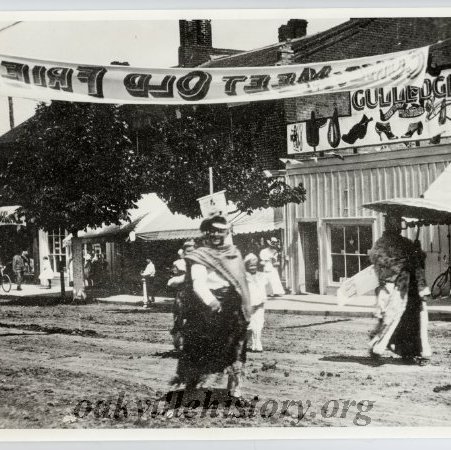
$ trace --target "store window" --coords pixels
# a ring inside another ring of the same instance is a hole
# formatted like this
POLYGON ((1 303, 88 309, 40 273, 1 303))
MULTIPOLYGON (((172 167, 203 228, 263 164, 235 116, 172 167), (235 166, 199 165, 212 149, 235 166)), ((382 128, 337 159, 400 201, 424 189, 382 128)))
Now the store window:
POLYGON ((55 272, 58 271, 61 263, 63 264, 63 267, 66 267, 66 249, 63 242, 64 238, 68 235, 63 230, 59 229, 48 233, 49 245, 49 257, 52 267, 55 272))
POLYGON ((371 225, 330 225, 330 232, 331 251, 332 269, 332 282, 339 282, 346 278, 349 278, 370 265, 368 253, 372 246, 373 238, 371 225))

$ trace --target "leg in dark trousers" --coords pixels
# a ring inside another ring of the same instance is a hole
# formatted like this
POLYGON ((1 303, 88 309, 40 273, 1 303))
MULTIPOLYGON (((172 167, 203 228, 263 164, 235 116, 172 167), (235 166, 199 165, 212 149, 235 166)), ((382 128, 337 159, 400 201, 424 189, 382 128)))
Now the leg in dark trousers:
POLYGON ((146 281, 147 293, 147 297, 152 303, 155 302, 155 288, 154 277, 145 276, 146 281))
POLYGON ((17 271, 16 274, 17 290, 22 290, 22 288, 21 286, 23 282, 23 272, 21 271, 17 271))

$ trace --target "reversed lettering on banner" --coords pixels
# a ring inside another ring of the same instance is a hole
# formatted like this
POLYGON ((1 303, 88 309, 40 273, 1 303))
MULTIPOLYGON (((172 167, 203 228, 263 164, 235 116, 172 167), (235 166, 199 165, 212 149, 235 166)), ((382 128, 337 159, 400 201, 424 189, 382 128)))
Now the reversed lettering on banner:
MULTIPOLYGON (((429 47, 417 49, 383 55, 347 60, 297 65, 266 67, 210 69, 206 68, 140 69, 122 66, 104 66, 71 64, 12 57, 0 55, 0 93, 8 96, 29 98, 37 100, 54 100, 111 103, 168 104, 231 103, 270 100, 292 97, 353 91, 359 93, 353 100, 358 108, 375 99, 365 99, 365 92, 373 87, 409 85, 418 89, 423 83, 429 47)), ((440 93, 440 87, 431 84, 431 89, 440 93)))

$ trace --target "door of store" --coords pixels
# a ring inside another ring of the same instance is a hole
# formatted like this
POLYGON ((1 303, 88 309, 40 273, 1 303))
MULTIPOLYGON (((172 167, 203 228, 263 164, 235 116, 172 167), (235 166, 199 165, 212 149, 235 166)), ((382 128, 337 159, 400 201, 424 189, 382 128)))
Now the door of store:
POLYGON ((305 290, 310 293, 319 293, 319 255, 318 257, 319 250, 318 243, 317 222, 299 222, 299 230, 302 250, 304 258, 305 284, 305 290))

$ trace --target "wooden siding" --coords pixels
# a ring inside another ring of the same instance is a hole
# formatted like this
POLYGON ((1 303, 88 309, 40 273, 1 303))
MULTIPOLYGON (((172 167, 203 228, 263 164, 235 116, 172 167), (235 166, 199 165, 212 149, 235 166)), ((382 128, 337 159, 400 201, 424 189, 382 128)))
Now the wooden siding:
MULTIPOLYGON (((303 261, 299 240, 298 224, 303 221, 317 221, 320 252, 320 284, 322 293, 328 292, 330 285, 326 271, 330 269, 327 265, 326 228, 329 220, 341 220, 348 223, 359 222, 363 219, 368 219, 373 225, 373 240, 381 236, 383 229, 383 219, 382 215, 362 207, 362 204, 394 197, 419 197, 441 173, 451 161, 451 144, 434 147, 424 147, 402 151, 384 152, 346 157, 344 161, 319 160, 318 164, 306 163, 301 169, 288 170, 288 180, 291 185, 303 184, 307 191, 307 198, 304 204, 291 206, 287 219, 288 227, 292 227, 292 232, 287 234, 287 250, 292 264, 290 286, 293 291, 302 291, 303 261)), ((427 272, 431 282, 446 266, 449 255, 447 232, 447 227, 431 227, 422 227, 420 234, 422 247, 428 254, 427 260, 428 264, 427 272)), ((409 230, 407 234, 410 238, 414 238, 416 230, 409 230)))

